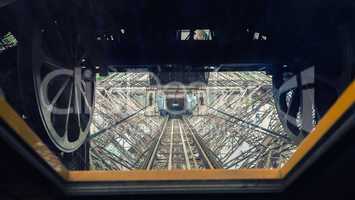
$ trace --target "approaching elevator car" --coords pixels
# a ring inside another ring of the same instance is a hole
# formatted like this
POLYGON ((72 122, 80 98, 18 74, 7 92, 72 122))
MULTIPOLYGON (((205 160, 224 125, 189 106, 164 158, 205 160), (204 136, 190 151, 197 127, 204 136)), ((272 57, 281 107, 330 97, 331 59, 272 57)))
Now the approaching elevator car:
POLYGON ((159 96, 158 95, 156 104, 157 103, 160 115, 163 116, 168 116, 166 115, 172 116, 187 115, 191 115, 196 106, 195 96, 183 95, 185 94, 175 95, 177 94, 171 95, 172 94, 169 95, 159 96))

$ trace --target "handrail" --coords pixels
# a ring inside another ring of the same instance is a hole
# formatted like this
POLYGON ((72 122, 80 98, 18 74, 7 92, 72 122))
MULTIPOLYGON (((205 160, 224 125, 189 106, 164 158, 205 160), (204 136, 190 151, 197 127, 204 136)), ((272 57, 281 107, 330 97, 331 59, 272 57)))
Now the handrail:
POLYGON ((260 132, 266 134, 270 136, 277 137, 279 139, 283 139, 285 141, 289 143, 292 143, 292 140, 286 136, 280 134, 270 130, 257 125, 250 122, 248 122, 244 120, 230 114, 224 112, 220 110, 214 108, 210 106, 207 106, 208 108, 218 112, 225 115, 229 117, 237 120, 241 122, 252 126, 256 128, 260 129, 265 132, 260 132), (266 131, 268 133, 265 133, 266 131))
POLYGON ((145 107, 130 115, 124 118, 119 120, 109 127, 102 129, 95 133, 94 133, 88 137, 88 140, 90 140, 104 133, 108 130, 116 126, 125 121, 134 116, 140 112, 146 109, 149 106, 145 106, 145 107))

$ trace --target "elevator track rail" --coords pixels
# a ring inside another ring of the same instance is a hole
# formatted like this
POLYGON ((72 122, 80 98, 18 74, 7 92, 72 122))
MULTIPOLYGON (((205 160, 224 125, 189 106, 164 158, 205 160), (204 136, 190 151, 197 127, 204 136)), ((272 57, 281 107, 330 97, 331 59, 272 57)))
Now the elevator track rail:
POLYGON ((193 129, 186 119, 180 118, 168 118, 163 127, 160 135, 157 142, 154 147, 152 155, 149 159, 149 162, 147 168, 149 170, 157 170, 194 169, 211 169, 215 168, 205 150, 196 136, 193 129))

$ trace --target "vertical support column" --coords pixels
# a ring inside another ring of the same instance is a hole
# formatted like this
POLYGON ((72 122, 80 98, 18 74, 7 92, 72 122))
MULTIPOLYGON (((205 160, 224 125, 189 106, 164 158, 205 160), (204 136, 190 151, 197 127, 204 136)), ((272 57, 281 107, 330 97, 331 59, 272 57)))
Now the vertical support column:
POLYGON ((155 116, 157 112, 157 111, 155 92, 156 94, 155 89, 149 88, 150 89, 146 89, 146 93, 145 106, 147 106, 147 109, 145 113, 146 116, 155 116))

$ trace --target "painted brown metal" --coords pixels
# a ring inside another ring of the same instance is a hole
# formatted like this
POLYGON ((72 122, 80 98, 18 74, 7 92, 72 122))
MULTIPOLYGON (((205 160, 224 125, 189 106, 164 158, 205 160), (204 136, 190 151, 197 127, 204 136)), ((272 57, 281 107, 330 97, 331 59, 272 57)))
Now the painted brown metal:
POLYGON ((26 143, 30 146, 32 150, 38 154, 52 169, 65 179, 67 179, 68 174, 68 170, 66 168, 61 162, 49 149, 27 124, 6 101, 5 98, 0 96, 0 118, 6 122, 16 133, 18 137, 19 137, 26 143))
POLYGON ((327 134, 328 131, 355 102, 355 81, 353 81, 324 116, 319 122, 318 124, 311 132, 302 142, 298 147, 296 151, 292 156, 288 162, 280 170, 283 177, 287 176, 292 169, 299 163, 300 163, 304 156, 306 156, 323 136, 327 134))

